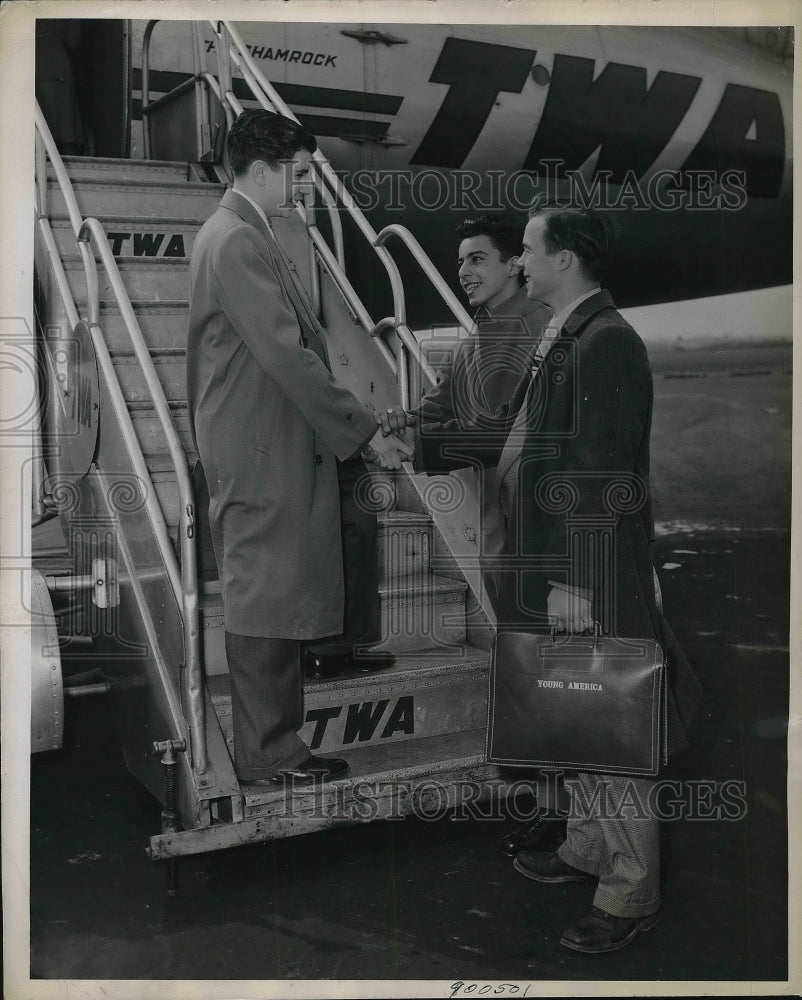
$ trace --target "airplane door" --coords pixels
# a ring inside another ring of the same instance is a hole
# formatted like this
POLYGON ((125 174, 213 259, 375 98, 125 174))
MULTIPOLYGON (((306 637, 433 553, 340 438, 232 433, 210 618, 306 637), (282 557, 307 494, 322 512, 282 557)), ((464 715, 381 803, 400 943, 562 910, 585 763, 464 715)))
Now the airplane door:
POLYGON ((92 155, 103 157, 128 157, 130 153, 130 131, 132 66, 131 61, 131 23, 125 19, 83 19, 81 23, 81 42, 77 68, 79 99, 85 123, 90 133, 92 155))

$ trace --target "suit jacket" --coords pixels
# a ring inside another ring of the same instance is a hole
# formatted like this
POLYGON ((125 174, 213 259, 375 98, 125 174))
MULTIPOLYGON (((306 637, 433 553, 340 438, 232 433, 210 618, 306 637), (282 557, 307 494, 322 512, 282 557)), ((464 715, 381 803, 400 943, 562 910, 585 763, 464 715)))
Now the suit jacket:
MULTIPOLYGON (((615 308, 609 292, 603 290, 583 301, 569 317, 538 375, 528 401, 518 480, 503 547, 510 566, 502 574, 498 629, 548 632, 547 599, 552 580, 591 590, 594 615, 610 633, 626 638, 653 638, 661 642, 669 660, 669 747, 673 752, 686 746, 684 731, 698 706, 701 690, 676 640, 659 613, 655 599, 651 553, 653 530, 649 477, 653 384, 645 344, 615 308), (577 530, 586 543, 580 557, 570 560, 571 542, 577 530)), ((430 437, 427 447, 449 456, 467 449, 487 464, 496 464, 508 432, 526 396, 527 378, 483 430, 472 423, 461 430, 454 425, 430 437)))
POLYGON ((210 488, 209 518, 223 592, 226 630, 242 635, 307 639, 338 633, 342 629, 343 597, 341 534, 336 459, 346 459, 359 451, 376 431, 376 420, 366 406, 334 378, 328 367, 325 343, 314 324, 304 323, 305 342, 287 285, 290 277, 274 240, 250 202, 230 190, 197 236, 191 259, 192 288, 187 347, 187 391, 191 430, 210 488))

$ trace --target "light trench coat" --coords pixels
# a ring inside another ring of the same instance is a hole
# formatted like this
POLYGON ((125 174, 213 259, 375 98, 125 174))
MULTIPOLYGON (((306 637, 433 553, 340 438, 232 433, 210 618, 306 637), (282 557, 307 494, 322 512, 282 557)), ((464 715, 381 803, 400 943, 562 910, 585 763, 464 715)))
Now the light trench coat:
POLYGON ((337 463, 361 451, 376 430, 376 420, 370 409, 332 376, 321 332, 310 323, 301 324, 286 286, 292 280, 273 238, 252 205, 230 189, 196 238, 191 261, 191 302, 187 346, 187 392, 191 431, 208 480, 210 496, 209 518, 222 587, 226 630, 241 635, 308 640, 341 632, 343 617, 343 569, 337 463))

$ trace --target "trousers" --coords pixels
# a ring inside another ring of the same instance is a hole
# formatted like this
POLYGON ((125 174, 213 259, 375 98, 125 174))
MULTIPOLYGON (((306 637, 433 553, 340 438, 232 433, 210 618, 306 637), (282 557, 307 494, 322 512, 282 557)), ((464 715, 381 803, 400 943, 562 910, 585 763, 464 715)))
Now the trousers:
POLYGON ((369 483, 367 470, 361 457, 338 463, 338 474, 341 514, 344 585, 344 620, 342 633, 303 645, 302 649, 324 656, 350 656, 356 646, 371 646, 381 639, 378 544, 378 528, 376 515, 366 502, 368 492, 364 487, 369 483))
POLYGON ((303 686, 299 641, 291 639, 254 637, 225 632, 225 644, 231 687, 235 770, 239 779, 249 781, 274 777, 280 769, 297 766, 309 756, 309 749, 297 734, 304 721, 303 686))
POLYGON ((599 880, 593 903, 596 907, 618 917, 640 918, 654 913, 660 908, 660 875, 659 820, 649 805, 651 791, 655 783, 653 779, 579 772, 572 778, 566 777, 565 783, 571 795, 566 841, 558 850, 559 857, 569 865, 597 876, 599 880))

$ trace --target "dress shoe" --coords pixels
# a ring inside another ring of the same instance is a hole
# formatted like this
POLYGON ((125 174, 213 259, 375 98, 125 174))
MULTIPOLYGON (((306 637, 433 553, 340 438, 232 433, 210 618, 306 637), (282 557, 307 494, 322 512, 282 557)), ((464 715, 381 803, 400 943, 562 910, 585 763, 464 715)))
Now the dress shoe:
POLYGON ((384 650, 373 650, 367 649, 363 651, 355 650, 352 660, 353 669, 363 672, 373 672, 388 668, 395 663, 395 657, 391 652, 384 650))
POLYGON ((623 948, 631 942, 639 931, 647 931, 654 927, 660 918, 658 913, 640 918, 617 917, 596 907, 592 907, 589 913, 565 931, 560 942, 564 946, 575 951, 593 954, 605 953, 623 948))
POLYGON ((526 823, 506 833, 500 840, 498 844, 498 851, 506 856, 514 858, 518 853, 524 850, 532 852, 550 850, 557 841, 561 842, 565 840, 566 828, 566 818, 542 809, 538 809, 533 818, 526 823))
POLYGON ((333 781, 346 775, 350 769, 348 763, 342 758, 311 755, 293 768, 282 769, 273 780, 274 784, 294 785, 318 782, 333 781))
POLYGON ((512 865, 519 872, 527 877, 540 882, 551 883, 582 882, 595 879, 596 876, 567 864, 560 858, 556 851, 549 855, 537 854, 533 852, 525 851, 518 853, 512 865))
POLYGON ((317 679, 333 677, 354 670, 354 665, 350 655, 346 654, 334 655, 318 654, 308 650, 303 655, 302 664, 305 675, 317 679))

